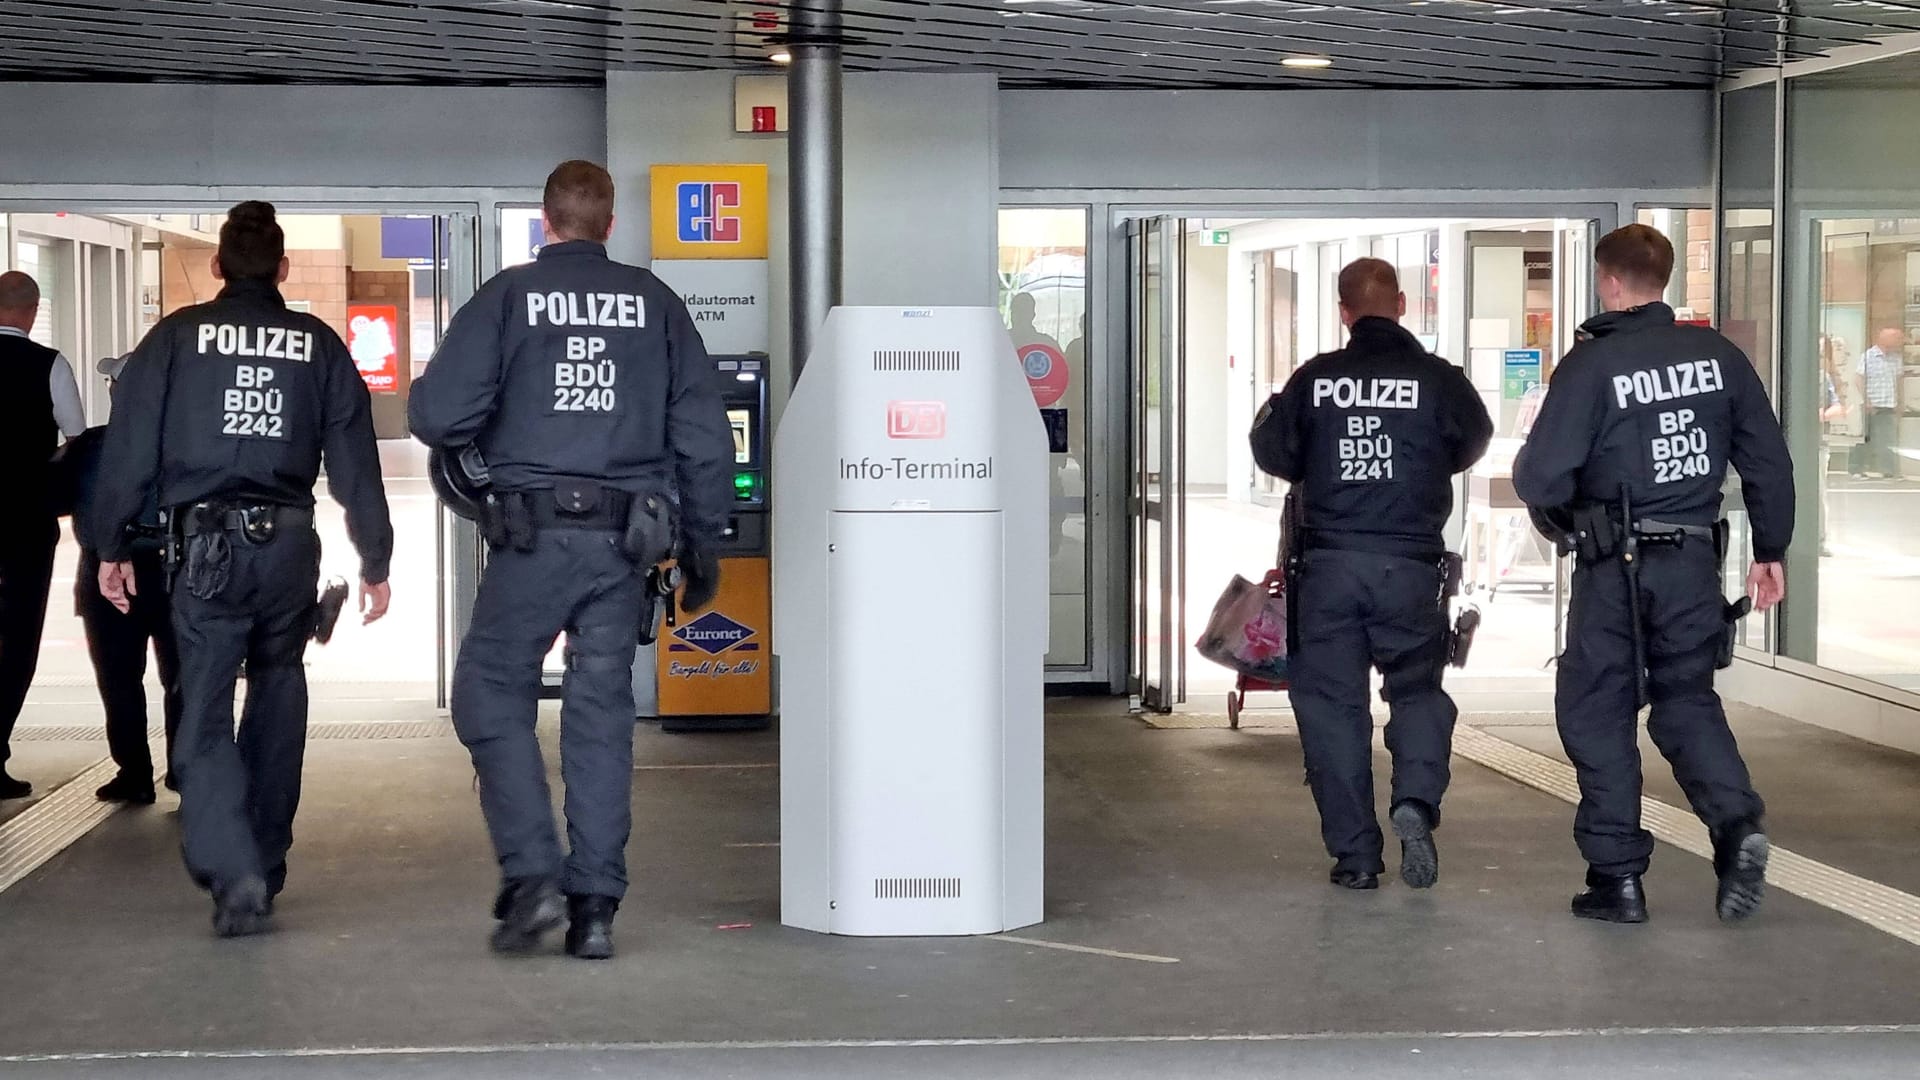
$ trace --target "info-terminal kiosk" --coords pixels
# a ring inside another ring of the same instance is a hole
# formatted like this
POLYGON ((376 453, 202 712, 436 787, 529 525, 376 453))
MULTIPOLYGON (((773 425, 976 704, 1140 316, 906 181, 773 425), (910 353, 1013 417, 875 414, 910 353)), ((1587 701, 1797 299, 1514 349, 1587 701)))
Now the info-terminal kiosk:
POLYGON ((690 616, 674 610, 672 624, 661 628, 649 671, 636 671, 636 700, 642 716, 657 716, 666 731, 741 730, 767 727, 773 712, 769 503, 767 361, 763 355, 716 357, 719 381, 733 437, 734 459, 730 483, 734 506, 720 547, 721 573, 719 594, 711 607, 690 616))
POLYGON ((1007 331, 993 308, 842 308, 833 309, 783 415, 776 446, 777 647, 781 658, 782 923, 849 936, 995 934, 1042 918, 1042 730, 1044 657, 1048 640, 1048 442, 1007 331))

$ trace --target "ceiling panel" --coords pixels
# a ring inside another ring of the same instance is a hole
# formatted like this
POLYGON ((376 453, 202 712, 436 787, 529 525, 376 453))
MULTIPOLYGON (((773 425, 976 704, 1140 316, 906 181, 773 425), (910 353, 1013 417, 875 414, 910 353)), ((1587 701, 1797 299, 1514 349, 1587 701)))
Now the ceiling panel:
MULTIPOLYGON (((841 0, 839 18, 851 70, 990 70, 1011 86, 1106 88, 1438 88, 1700 87, 1729 74, 1920 29, 1920 0, 1354 0, 1336 4, 1300 0, 841 0), (1290 57, 1332 61, 1318 70, 1285 66, 1290 57)), ((209 0, 0 0, 0 24, 7 26, 0 79, 385 84, 595 85, 612 69, 766 69, 794 10, 821 6, 826 0, 209 0)))

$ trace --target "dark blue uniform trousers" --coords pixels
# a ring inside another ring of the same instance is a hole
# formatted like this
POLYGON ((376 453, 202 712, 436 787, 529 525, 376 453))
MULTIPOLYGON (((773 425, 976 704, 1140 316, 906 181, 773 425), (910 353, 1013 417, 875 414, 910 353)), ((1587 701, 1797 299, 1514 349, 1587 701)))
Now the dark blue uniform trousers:
POLYGON ((636 715, 631 680, 645 584, 642 571, 620 551, 618 533, 598 530, 551 528, 539 533, 533 550, 492 549, 455 671, 451 705, 453 723, 478 773, 480 801, 502 871, 505 878, 556 878, 565 893, 621 898, 627 887, 625 848, 630 833, 633 742, 636 715), (545 767, 535 728, 543 659, 562 630, 568 634, 568 659, 563 688, 560 746, 569 852, 563 859, 556 832, 545 767))
POLYGON ((319 538, 309 529, 285 529, 270 542, 258 546, 231 532, 231 574, 225 589, 211 599, 198 599, 187 589, 184 570, 175 572, 171 597, 180 666, 181 719, 170 766, 180 788, 183 847, 187 869, 201 886, 217 890, 245 876, 261 876, 275 894, 284 886, 293 824, 300 797, 308 719, 308 687, 302 658, 312 630, 320 554, 319 538), (235 684, 244 660, 248 686, 236 736, 234 717, 235 684))
POLYGON ((1306 554, 1295 601, 1297 647, 1289 661, 1290 698, 1296 715, 1310 786, 1320 814, 1323 840, 1338 869, 1383 873, 1382 838, 1374 799, 1369 667, 1381 670, 1391 713, 1384 736, 1393 762, 1391 806, 1412 798, 1437 813, 1450 780, 1451 741, 1458 710, 1441 685, 1447 657, 1447 623, 1439 604, 1440 572, 1434 561, 1322 548, 1306 554))
MULTIPOLYGON (((1578 565, 1573 574, 1566 649, 1558 665, 1556 708, 1559 733, 1577 774, 1581 795, 1574 828, 1580 852, 1594 869, 1605 874, 1644 873, 1649 864, 1654 839, 1641 826, 1642 778, 1628 589, 1620 560, 1578 565)), ((1648 734, 1672 768, 1695 813, 1712 829, 1761 816, 1763 809, 1713 686, 1716 656, 1724 622, 1718 560, 1710 542, 1688 542, 1681 547, 1642 546, 1640 586, 1650 704, 1648 734)))
POLYGON ((105 728, 111 757, 122 773, 149 783, 153 776, 153 763, 148 743, 148 705, 144 683, 150 641, 163 691, 164 735, 170 758, 177 737, 182 709, 179 652, 171 620, 163 557, 159 552, 141 551, 133 556, 137 594, 131 597, 131 612, 123 615, 98 591, 98 555, 82 548, 75 583, 76 612, 83 624, 87 647, 106 714, 105 728))

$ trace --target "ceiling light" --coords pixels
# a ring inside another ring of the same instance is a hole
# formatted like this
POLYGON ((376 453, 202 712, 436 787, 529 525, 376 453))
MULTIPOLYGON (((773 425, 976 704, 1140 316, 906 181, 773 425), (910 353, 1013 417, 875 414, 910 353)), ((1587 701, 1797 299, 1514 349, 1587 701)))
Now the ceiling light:
POLYGON ((770 62, 779 65, 791 64, 793 58, 791 52, 784 50, 780 50, 769 54, 768 58, 770 62))
POLYGON ((295 54, 291 50, 263 47, 244 49, 245 55, 260 58, 284 58, 291 57, 295 54))
POLYGON ((1332 66, 1333 60, 1325 57, 1303 56, 1285 57, 1280 63, 1286 67, 1300 69, 1324 69, 1332 66))

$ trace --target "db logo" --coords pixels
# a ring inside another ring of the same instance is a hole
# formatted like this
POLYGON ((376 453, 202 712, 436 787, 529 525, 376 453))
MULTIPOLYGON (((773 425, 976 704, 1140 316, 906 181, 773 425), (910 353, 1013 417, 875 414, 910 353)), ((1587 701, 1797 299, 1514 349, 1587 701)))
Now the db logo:
POLYGON ((888 407, 888 437, 892 439, 919 439, 928 440, 944 438, 946 430, 946 406, 942 402, 905 401, 890 403, 888 407))
POLYGON ((740 218, 724 212, 739 209, 741 202, 740 184, 731 182, 717 183, 688 182, 679 184, 677 192, 677 231, 679 240, 684 243, 740 243, 742 238, 740 218))

